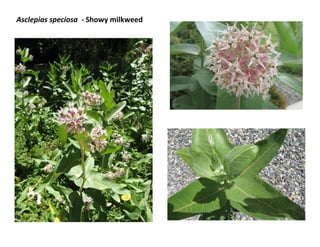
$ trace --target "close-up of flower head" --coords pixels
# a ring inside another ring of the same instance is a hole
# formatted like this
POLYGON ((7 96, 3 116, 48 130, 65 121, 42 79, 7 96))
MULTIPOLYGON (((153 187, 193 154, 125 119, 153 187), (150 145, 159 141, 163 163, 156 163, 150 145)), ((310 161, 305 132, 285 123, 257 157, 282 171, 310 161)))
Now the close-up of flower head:
POLYGON ((280 53, 275 50, 277 43, 272 43, 270 34, 266 35, 257 29, 256 24, 250 29, 242 25, 238 27, 236 22, 233 26, 228 26, 226 30, 223 31, 221 37, 217 37, 213 42, 211 47, 207 48, 210 52, 210 62, 208 69, 214 72, 214 76, 212 80, 214 82, 229 93, 234 94, 238 97, 243 96, 247 97, 249 96, 262 94, 264 99, 268 93, 269 89, 272 85, 272 78, 278 74, 277 67, 280 63, 278 60, 280 53))
POLYGON ((69 103, 67 107, 59 110, 58 115, 59 113, 58 120, 60 123, 65 125, 68 132, 75 134, 76 133, 84 132, 85 130, 83 125, 85 118, 85 114, 82 108, 76 108, 73 103, 69 103))

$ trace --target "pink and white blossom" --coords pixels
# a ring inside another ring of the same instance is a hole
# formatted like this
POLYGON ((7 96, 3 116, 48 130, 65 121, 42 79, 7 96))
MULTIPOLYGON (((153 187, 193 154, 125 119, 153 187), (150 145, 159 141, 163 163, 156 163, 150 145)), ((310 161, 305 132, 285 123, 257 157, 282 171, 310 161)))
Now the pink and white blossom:
POLYGON ((75 134, 77 133, 81 133, 85 131, 84 125, 84 121, 86 117, 86 116, 83 109, 81 108, 76 108, 72 102, 68 104, 68 107, 59 110, 58 113, 58 120, 60 123, 65 125, 68 132, 75 134))
POLYGON ((97 94, 86 91, 82 93, 82 97, 85 103, 86 104, 92 106, 100 104, 101 100, 101 97, 97 94))
POLYGON ((96 126, 92 129, 91 134, 91 141, 92 141, 89 145, 91 153, 92 152, 96 150, 96 151, 100 151, 104 150, 107 144, 107 141, 102 139, 102 137, 106 135, 106 131, 101 128, 101 126, 96 126))
POLYGON ((277 44, 271 42, 271 36, 266 35, 253 26, 250 32, 247 27, 238 28, 235 23, 233 26, 229 26, 226 30, 222 32, 222 37, 215 39, 211 47, 207 48, 211 51, 210 58, 210 66, 207 68, 215 73, 213 80, 217 85, 224 89, 229 93, 234 94, 238 97, 244 95, 245 97, 262 94, 265 99, 272 84, 272 78, 278 74, 277 67, 280 63, 278 60, 280 53, 274 50, 277 44))

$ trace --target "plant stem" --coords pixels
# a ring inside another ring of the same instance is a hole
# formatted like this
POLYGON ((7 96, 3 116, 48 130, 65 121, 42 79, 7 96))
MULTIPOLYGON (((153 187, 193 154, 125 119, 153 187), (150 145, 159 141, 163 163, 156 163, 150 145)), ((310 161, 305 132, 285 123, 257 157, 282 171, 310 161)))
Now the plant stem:
POLYGON ((241 96, 238 96, 238 109, 242 108, 241 107, 241 96))
POLYGON ((82 173, 81 178, 82 176, 82 183, 80 189, 79 188, 80 195, 82 198, 82 193, 83 189, 86 179, 85 166, 85 162, 84 157, 85 153, 84 146, 81 140, 79 140, 79 142, 81 153, 81 161, 82 173))

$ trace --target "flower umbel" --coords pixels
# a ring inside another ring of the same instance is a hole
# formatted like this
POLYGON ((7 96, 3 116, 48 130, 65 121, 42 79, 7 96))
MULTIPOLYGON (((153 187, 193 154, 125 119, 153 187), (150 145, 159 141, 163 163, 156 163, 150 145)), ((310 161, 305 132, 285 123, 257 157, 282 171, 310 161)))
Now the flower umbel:
POLYGON ((86 91, 82 93, 82 97, 85 103, 86 104, 91 106, 100 104, 101 100, 101 97, 97 94, 86 91))
POLYGON ((102 139, 101 138, 106 135, 106 131, 104 130, 99 126, 95 126, 92 130, 91 133, 91 137, 92 143, 89 144, 90 148, 93 153, 94 150, 98 151, 102 151, 105 147, 107 145, 107 141, 102 139))
POLYGON ((58 120, 60 123, 65 125, 68 132, 75 134, 76 133, 81 133, 85 131, 85 129, 83 125, 85 120, 86 116, 83 109, 81 108, 76 108, 72 102, 67 107, 59 110, 58 115, 59 113, 58 120))
POLYGON ((209 50, 211 51, 210 58, 210 66, 207 68, 215 73, 213 80, 219 86, 224 89, 229 93, 234 93, 238 97, 243 95, 246 97, 257 94, 257 95, 262 94, 264 98, 265 98, 272 83, 272 78, 278 74, 277 67, 280 63, 278 60, 280 53, 274 50, 276 45, 278 45, 271 42, 271 37, 264 34, 256 28, 255 24, 250 31, 241 25, 241 30, 234 24, 233 26, 229 26, 223 33, 221 38, 216 38, 209 50))
POLYGON ((25 72, 26 72, 26 66, 20 63, 18 63, 20 64, 16 66, 15 70, 16 72, 21 74, 25 72))

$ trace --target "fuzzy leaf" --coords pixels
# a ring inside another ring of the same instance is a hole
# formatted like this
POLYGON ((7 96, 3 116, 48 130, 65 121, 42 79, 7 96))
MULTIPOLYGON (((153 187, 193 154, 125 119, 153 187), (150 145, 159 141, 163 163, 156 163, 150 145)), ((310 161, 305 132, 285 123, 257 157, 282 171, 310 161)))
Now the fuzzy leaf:
POLYGON ((206 69, 200 69, 196 71, 196 76, 202 89, 206 91, 208 94, 216 96, 217 94, 217 88, 216 84, 211 81, 213 77, 213 73, 206 69))
POLYGON ((224 206, 227 200, 223 191, 224 187, 220 184, 212 180, 204 178, 199 178, 201 179, 196 180, 180 191, 173 195, 168 199, 168 220, 177 220, 196 215, 202 213, 206 213, 214 211, 219 209, 224 206))
POLYGON ((247 175, 251 174, 254 175, 258 175, 261 170, 269 164, 269 163, 274 157, 278 152, 279 148, 281 147, 283 143, 287 133, 287 129, 280 129, 273 133, 263 140, 260 141, 254 144, 258 146, 259 150, 255 158, 248 164, 246 168, 245 168, 241 171, 240 175, 247 175))
POLYGON ((218 159, 218 156, 215 160, 211 155, 211 157, 206 154, 207 153, 195 151, 191 149, 183 149, 176 152, 179 156, 181 158, 187 163, 196 176, 208 178, 212 179, 216 181, 220 181, 225 175, 222 162, 218 159))
POLYGON ((203 152, 213 155, 216 152, 220 160, 224 160, 225 155, 232 149, 232 146, 229 140, 224 131, 225 130, 219 129, 193 129, 192 134, 192 149, 196 151, 203 152))
POLYGON ((207 47, 211 46, 214 40, 218 37, 221 32, 227 28, 227 26, 222 23, 218 22, 195 22, 196 26, 200 33, 207 47))
POLYGON ((199 46, 195 44, 190 44, 185 43, 181 44, 175 44, 170 46, 170 54, 173 55, 181 54, 198 55, 200 52, 200 48, 199 46))
POLYGON ((302 91, 303 85, 301 80, 294 76, 290 74, 286 73, 280 73, 278 76, 278 78, 282 83, 301 95, 302 95, 302 91))
POLYGON ((171 35, 176 33, 178 32, 187 26, 190 22, 170 22, 170 33, 171 35))
POLYGON ((230 169, 230 174, 233 178, 239 175, 243 169, 245 169, 253 160, 256 156, 259 150, 258 146, 250 144, 246 145, 236 146, 227 153, 225 160, 229 165, 230 169))
MULTIPOLYGON (((231 94, 226 91, 226 90, 219 87, 218 86, 217 95, 216 108, 219 109, 237 109, 239 108, 238 103, 239 99, 235 94, 231 94)), ((263 100, 262 95, 253 95, 255 96, 244 97, 246 96, 241 96, 240 101, 240 109, 262 109, 264 101, 263 100)))
POLYGON ((192 83, 197 80, 196 79, 192 77, 186 76, 172 76, 170 79, 170 92, 173 92, 183 90, 189 90, 190 86, 190 83, 192 83))
POLYGON ((260 219, 271 220, 289 218, 287 219, 305 220, 305 214, 304 209, 286 197, 281 193, 265 182, 256 176, 240 176, 235 179, 232 187, 227 189, 226 190, 226 194, 231 203, 232 207, 249 215, 260 219))
POLYGON ((123 102, 118 103, 107 115, 105 118, 107 122, 111 121, 114 116, 118 113, 126 106, 126 102, 125 101, 121 101, 123 102))

